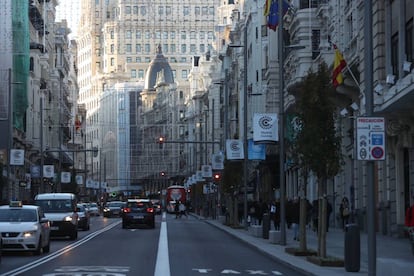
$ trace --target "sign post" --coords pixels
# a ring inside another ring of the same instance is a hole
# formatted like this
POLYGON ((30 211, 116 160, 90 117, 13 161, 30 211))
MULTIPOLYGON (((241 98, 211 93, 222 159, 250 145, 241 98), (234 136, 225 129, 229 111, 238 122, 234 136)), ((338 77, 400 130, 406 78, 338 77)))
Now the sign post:
POLYGON ((383 117, 357 117, 357 144, 356 148, 357 154, 357 160, 385 160, 385 121, 383 117))

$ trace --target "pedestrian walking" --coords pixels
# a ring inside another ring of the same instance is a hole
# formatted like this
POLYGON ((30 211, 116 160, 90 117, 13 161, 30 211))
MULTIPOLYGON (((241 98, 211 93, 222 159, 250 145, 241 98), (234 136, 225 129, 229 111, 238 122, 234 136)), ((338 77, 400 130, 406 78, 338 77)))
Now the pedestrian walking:
POLYGON ((327 214, 326 223, 326 232, 329 232, 329 226, 330 218, 332 211, 333 211, 332 206, 328 199, 327 200, 327 209, 326 216, 327 214))
POLYGON ((179 218, 179 209, 180 203, 179 201, 175 201, 174 210, 176 217, 174 218, 179 218))
POLYGON ((345 226, 349 223, 350 211, 350 206, 348 198, 345 195, 342 200, 340 205, 339 212, 341 217, 342 225, 342 229, 345 229, 345 226))
POLYGON ((311 216, 312 220, 312 228, 314 232, 316 232, 318 231, 318 227, 319 209, 319 203, 317 199, 315 199, 314 201, 313 199, 312 206, 311 216))
POLYGON ((187 218, 188 217, 186 211, 186 207, 181 201, 179 204, 179 217, 182 217, 183 215, 187 218))
POLYGON ((295 197, 291 205, 291 223, 293 231, 294 236, 294 240, 300 241, 299 240, 299 235, 298 235, 300 215, 300 206, 299 201, 297 197, 295 197))

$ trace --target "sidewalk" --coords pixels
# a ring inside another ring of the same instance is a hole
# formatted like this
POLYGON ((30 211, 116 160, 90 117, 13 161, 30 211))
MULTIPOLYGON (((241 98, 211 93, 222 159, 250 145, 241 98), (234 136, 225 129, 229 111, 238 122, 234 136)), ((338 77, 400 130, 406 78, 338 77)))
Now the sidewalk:
MULTIPOLYGON (((247 243, 253 247, 302 272, 306 272, 310 275, 316 275, 320 276, 325 275, 333 276, 338 275, 368 275, 368 248, 367 233, 360 232, 360 272, 347 272, 345 267, 325 267, 316 265, 307 261, 305 257, 295 256, 284 252, 286 247, 299 247, 299 242, 293 240, 293 232, 290 228, 286 230, 286 246, 282 246, 277 244, 272 243, 267 239, 253 235, 251 229, 247 230, 243 229, 235 229, 225 225, 218 220, 208 219, 192 214, 197 217, 216 227, 221 229, 247 243)), ((392 275, 405 276, 414 276, 414 256, 411 251, 411 246, 408 239, 404 239, 394 238, 377 234, 376 241, 376 249, 377 264, 376 275, 381 276, 388 276, 392 275)), ((327 234, 327 255, 330 256, 344 259, 344 244, 345 234, 341 229, 335 228, 331 228, 327 234)), ((317 250, 317 234, 307 228, 307 245, 308 249, 317 250)))

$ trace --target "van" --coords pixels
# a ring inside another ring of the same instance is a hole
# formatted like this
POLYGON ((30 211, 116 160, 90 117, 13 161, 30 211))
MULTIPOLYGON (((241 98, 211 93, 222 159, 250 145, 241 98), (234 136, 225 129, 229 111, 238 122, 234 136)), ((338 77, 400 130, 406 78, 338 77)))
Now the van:
POLYGON ((57 237, 68 237, 73 240, 76 240, 78 236, 78 224, 77 203, 76 196, 71 193, 43 193, 35 196, 35 204, 41 207, 44 213, 46 218, 50 221, 50 235, 57 237))

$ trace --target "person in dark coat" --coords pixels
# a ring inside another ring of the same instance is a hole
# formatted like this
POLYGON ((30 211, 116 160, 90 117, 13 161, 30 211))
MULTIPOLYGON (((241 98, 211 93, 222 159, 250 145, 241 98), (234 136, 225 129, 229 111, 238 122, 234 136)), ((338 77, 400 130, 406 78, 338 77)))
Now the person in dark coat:
POLYGON ((341 217, 342 224, 342 228, 345 229, 345 226, 349 223, 350 211, 350 205, 347 197, 344 196, 342 200, 339 208, 339 212, 341 217))
POLYGON ((318 230, 318 226, 319 208, 319 204, 317 199, 314 199, 312 203, 312 210, 311 214, 312 220, 312 227, 313 231, 317 232, 318 230))
POLYGON ((329 226, 330 216, 332 212, 332 206, 330 202, 329 201, 328 199, 327 202, 327 211, 326 216, 327 214, 326 223, 326 232, 330 231, 329 230, 329 226))
POLYGON ((294 236, 294 240, 299 240, 299 235, 298 235, 300 215, 300 205, 299 200, 296 196, 291 204, 291 223, 293 231, 294 236))

